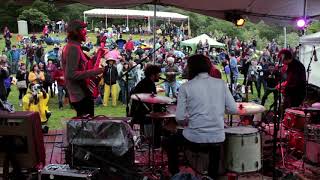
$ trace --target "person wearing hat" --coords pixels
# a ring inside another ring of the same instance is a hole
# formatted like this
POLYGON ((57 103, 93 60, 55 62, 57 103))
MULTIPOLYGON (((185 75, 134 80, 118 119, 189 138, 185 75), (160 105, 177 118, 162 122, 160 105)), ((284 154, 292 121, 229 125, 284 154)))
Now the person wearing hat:
MULTIPOLYGON (((64 48, 62 52, 62 66, 64 71, 65 79, 65 85, 68 92, 71 104, 77 112, 78 117, 85 115, 94 116, 94 100, 92 91, 88 88, 91 88, 87 82, 90 77, 94 77, 104 72, 104 68, 100 68, 88 69, 87 66, 88 59, 84 54, 81 49, 81 43, 86 41, 87 29, 86 31, 87 24, 79 20, 74 20, 68 23, 67 33, 67 37, 68 43, 64 48)), ((102 53, 104 51, 97 51, 102 53)))
POLYGON ((107 66, 105 67, 104 76, 103 74, 104 80, 104 91, 103 106, 108 106, 108 105, 110 94, 111 92, 112 100, 112 106, 116 106, 117 104, 118 90, 117 86, 118 74, 117 68, 115 67, 116 61, 114 57, 111 56, 107 58, 107 66))

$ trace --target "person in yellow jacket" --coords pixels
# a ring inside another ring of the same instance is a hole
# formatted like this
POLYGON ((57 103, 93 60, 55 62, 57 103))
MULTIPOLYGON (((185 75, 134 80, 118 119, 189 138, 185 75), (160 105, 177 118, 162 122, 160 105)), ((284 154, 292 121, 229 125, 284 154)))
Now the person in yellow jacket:
POLYGON ((43 123, 47 122, 50 116, 51 116, 51 112, 50 112, 48 107, 47 104, 49 100, 49 96, 41 86, 42 85, 38 84, 30 83, 28 90, 26 94, 23 98, 22 100, 23 104, 23 111, 30 111, 39 112, 41 118, 41 122, 43 123))
POLYGON ((37 64, 36 64, 34 65, 33 65, 28 77, 29 82, 35 84, 42 84, 40 83, 44 82, 45 79, 44 72, 39 70, 39 68, 37 64))
POLYGON ((106 59, 107 64, 108 65, 104 67, 105 69, 103 76, 104 82, 104 91, 103 106, 108 106, 108 105, 110 94, 111 92, 112 100, 112 106, 116 106, 117 105, 118 89, 117 81, 118 79, 118 74, 117 69, 114 64, 116 63, 116 62, 115 58, 110 57, 106 59))

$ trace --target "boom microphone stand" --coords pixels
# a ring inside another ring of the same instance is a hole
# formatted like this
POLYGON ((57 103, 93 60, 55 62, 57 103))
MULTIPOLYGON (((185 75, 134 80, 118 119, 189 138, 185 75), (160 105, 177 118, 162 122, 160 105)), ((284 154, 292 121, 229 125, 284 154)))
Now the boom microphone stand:
POLYGON ((126 96, 126 115, 128 118, 129 114, 129 88, 128 83, 129 85, 129 72, 130 72, 134 69, 140 64, 144 62, 150 57, 152 57, 153 54, 161 48, 164 46, 162 44, 160 47, 156 49, 149 53, 146 57, 142 59, 133 66, 126 71, 119 79, 123 78, 125 75, 126 80, 125 80, 126 96))
POLYGON ((318 61, 316 52, 316 48, 314 45, 312 55, 310 58, 310 60, 307 68, 307 72, 306 87, 306 98, 308 98, 308 89, 309 81, 311 70, 311 64, 314 59, 315 62, 318 61))

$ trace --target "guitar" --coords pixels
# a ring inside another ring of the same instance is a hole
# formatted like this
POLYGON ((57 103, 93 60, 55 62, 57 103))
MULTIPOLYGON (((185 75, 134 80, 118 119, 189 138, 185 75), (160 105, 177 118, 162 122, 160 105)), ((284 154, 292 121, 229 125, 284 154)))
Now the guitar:
MULTIPOLYGON (((103 48, 99 48, 96 54, 93 58, 91 58, 87 55, 84 53, 83 53, 86 57, 88 61, 87 60, 86 68, 87 70, 94 69, 98 69, 101 63, 101 59, 104 55, 106 52, 103 48)), ((86 83, 87 87, 89 90, 93 98, 97 98, 99 95, 99 83, 101 80, 102 75, 98 75, 98 76, 88 78, 87 80, 86 78, 86 83)))

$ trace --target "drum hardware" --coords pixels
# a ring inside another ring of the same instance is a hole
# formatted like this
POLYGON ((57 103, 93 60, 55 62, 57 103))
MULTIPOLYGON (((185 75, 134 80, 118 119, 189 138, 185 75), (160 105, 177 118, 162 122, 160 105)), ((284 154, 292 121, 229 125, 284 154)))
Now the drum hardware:
MULTIPOLYGON (((160 121, 162 122, 166 120, 166 119, 170 119, 175 118, 175 114, 173 114, 166 112, 151 112, 151 113, 146 115, 146 117, 151 119, 151 124, 152 122, 151 129, 152 127, 151 133, 152 143, 149 143, 149 151, 148 153, 149 167, 152 168, 155 166, 155 150, 152 146, 154 145, 155 139, 155 121, 160 121), (151 156, 152 153, 152 158, 151 156)), ((164 166, 163 150, 161 148, 161 166, 164 166)), ((162 138, 161 139, 162 141, 162 138)))

